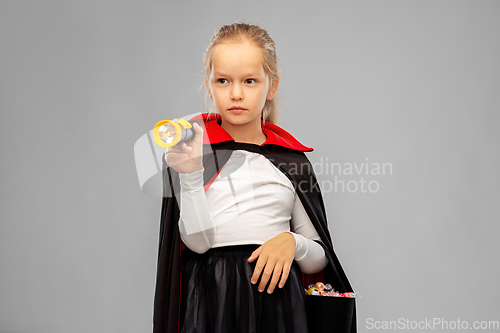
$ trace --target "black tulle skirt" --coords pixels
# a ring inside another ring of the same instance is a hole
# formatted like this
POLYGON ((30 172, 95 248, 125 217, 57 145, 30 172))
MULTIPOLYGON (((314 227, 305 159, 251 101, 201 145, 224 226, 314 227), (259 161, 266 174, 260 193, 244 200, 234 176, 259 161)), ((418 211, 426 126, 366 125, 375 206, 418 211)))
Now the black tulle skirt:
POLYGON ((261 294, 258 290, 259 282, 253 286, 250 281, 256 262, 248 263, 247 259, 259 245, 244 245, 213 248, 202 254, 195 253, 187 248, 182 252, 182 273, 181 312, 181 333, 308 333, 304 294, 301 282, 301 272, 298 264, 294 261, 286 283, 282 289, 276 287, 272 294, 266 293, 267 287, 261 294))

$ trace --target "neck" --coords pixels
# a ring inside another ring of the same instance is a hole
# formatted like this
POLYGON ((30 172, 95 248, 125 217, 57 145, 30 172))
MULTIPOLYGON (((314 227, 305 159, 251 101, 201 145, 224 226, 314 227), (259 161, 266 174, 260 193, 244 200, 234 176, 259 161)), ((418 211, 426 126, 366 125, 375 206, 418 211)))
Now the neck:
POLYGON ((257 122, 249 123, 242 125, 236 125, 226 122, 222 119, 221 127, 233 138, 235 142, 249 143, 258 145, 262 145, 267 139, 262 130, 260 120, 257 122))

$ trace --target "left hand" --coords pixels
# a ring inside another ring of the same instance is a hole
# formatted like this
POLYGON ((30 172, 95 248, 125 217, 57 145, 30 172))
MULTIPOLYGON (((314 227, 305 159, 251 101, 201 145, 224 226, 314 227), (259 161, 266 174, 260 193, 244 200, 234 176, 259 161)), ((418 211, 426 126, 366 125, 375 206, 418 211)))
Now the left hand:
POLYGON ((288 277, 295 253, 295 237, 288 232, 284 232, 266 242, 254 251, 248 260, 248 262, 252 262, 258 258, 251 280, 251 284, 256 284, 262 271, 262 275, 259 287, 259 292, 262 292, 266 286, 271 276, 272 276, 267 292, 271 294, 276 286, 281 274, 281 279, 279 284, 279 288, 283 287, 288 277))

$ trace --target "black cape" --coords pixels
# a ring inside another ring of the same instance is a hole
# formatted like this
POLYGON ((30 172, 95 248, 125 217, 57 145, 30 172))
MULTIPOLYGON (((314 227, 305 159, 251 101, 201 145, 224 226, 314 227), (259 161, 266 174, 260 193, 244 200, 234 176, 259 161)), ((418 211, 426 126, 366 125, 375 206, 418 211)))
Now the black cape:
MULTIPOLYGON (((203 164, 205 169, 204 174, 205 189, 210 185, 228 160, 234 150, 244 150, 261 154, 269 160, 290 179, 308 215, 321 239, 318 243, 324 247, 329 263, 322 272, 315 274, 302 274, 304 288, 311 284, 320 281, 331 284, 335 290, 342 292, 352 292, 353 290, 334 251, 333 246, 327 224, 326 214, 320 189, 312 165, 304 153, 305 148, 288 133, 275 125, 263 121, 263 128, 268 140, 262 147, 254 144, 234 142, 220 126, 204 114, 202 118, 196 119, 201 122, 205 122, 207 134, 210 138, 210 144, 204 144, 203 164)), ((179 194, 180 184, 178 173, 169 167, 163 158, 163 195, 160 220, 159 245, 156 286, 154 301, 153 333, 178 333, 180 324, 181 258, 181 253, 185 246, 180 238, 178 223, 180 213, 176 198, 179 194)), ((352 317, 352 323, 349 323, 351 333, 356 333, 356 314, 354 306, 352 317)))

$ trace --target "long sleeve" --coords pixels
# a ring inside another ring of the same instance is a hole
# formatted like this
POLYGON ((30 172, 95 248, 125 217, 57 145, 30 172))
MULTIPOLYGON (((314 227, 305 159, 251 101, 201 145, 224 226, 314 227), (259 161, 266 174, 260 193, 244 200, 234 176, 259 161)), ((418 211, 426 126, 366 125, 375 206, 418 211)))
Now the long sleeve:
POLYGON ((215 224, 208 205, 203 185, 203 175, 204 169, 188 174, 179 173, 181 189, 180 211, 179 228, 182 240, 190 249, 198 253, 203 253, 213 246, 215 235, 215 224))
POLYGON ((205 169, 188 174, 179 173, 181 187, 179 229, 182 240, 190 249, 198 253, 203 253, 213 247, 243 244, 261 244, 283 232, 289 232, 294 236, 296 243, 294 258, 303 272, 309 274, 321 271, 328 262, 323 247, 315 241, 320 238, 291 183, 285 175, 260 154, 250 153, 243 155, 235 153, 225 167, 227 172, 229 165, 238 165, 240 159, 245 162, 229 174, 221 173, 207 192, 204 191, 203 174, 205 169))
POLYGON ((291 224, 292 232, 290 232, 295 238, 296 242, 295 259, 299 265, 303 273, 310 274, 316 273, 322 270, 328 263, 323 247, 314 240, 321 240, 306 212, 301 202, 300 198, 296 195, 292 214, 291 224))

